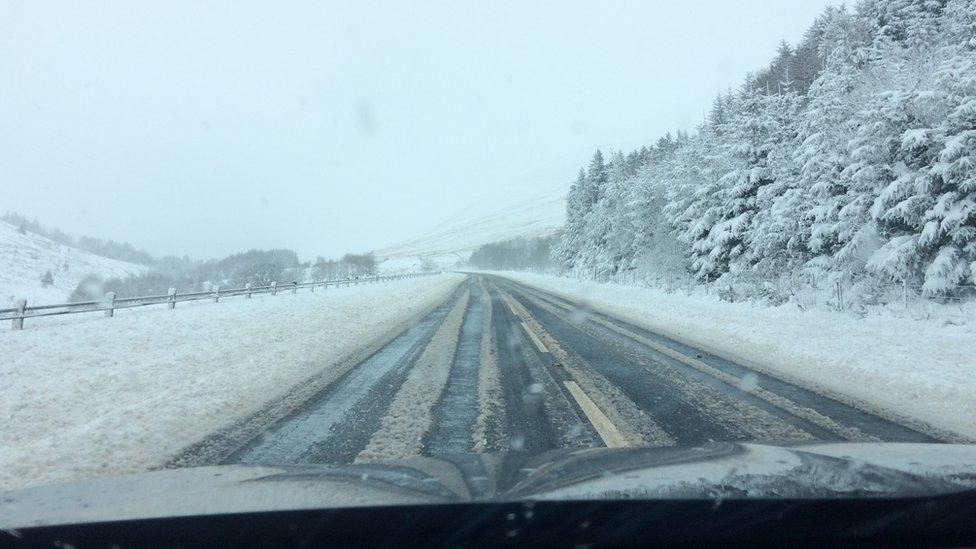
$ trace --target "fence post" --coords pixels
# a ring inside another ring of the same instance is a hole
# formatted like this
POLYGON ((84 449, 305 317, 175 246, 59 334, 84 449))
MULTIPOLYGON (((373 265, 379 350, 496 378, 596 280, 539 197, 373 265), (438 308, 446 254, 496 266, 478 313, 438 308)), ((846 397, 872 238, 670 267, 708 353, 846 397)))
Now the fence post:
POLYGON ((838 280, 837 283, 837 306, 839 311, 843 309, 842 298, 842 281, 838 280))
POLYGON ((327 291, 328 287, 328 280, 323 280, 323 291, 327 291))
POLYGON ((292 285, 292 294, 296 294, 297 293, 297 289, 298 287, 297 282, 293 282, 292 285))
POLYGON ((169 288, 168 292, 169 300, 169 309, 175 309, 177 292, 176 288, 169 288))
POLYGON ((908 282, 907 277, 903 281, 903 298, 906 311, 909 307, 908 288, 908 282))
POLYGON ((116 292, 107 292, 105 295, 105 300, 106 304, 105 315, 107 317, 114 317, 114 304, 116 297, 116 292))
POLYGON ((23 330, 24 317, 27 299, 17 299, 16 302, 16 315, 12 320, 12 330, 23 330))
POLYGON ((245 284, 246 294, 246 299, 250 299, 252 295, 252 285, 251 283, 247 283, 245 284))
POLYGON ((277 283, 276 281, 272 281, 270 287, 271 285, 271 292, 272 296, 275 296, 277 291, 277 283))
POLYGON ((314 278, 311 282, 310 286, 310 290, 313 294, 314 293, 315 287, 315 283, 314 278))
POLYGON ((214 294, 213 299, 214 303, 215 303, 219 302, 220 292, 220 286, 218 285, 214 287, 214 294))

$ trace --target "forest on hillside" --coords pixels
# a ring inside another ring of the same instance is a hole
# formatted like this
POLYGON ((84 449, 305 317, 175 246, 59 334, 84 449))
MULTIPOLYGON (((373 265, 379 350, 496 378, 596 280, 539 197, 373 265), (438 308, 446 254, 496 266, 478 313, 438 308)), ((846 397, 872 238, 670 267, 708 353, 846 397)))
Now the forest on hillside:
POLYGON ((171 287, 180 292, 208 291, 217 285, 226 288, 240 288, 248 284, 255 286, 266 286, 274 282, 281 284, 300 282, 334 280, 376 275, 377 263, 372 254, 345 254, 339 259, 327 259, 320 256, 313 262, 302 262, 296 252, 288 249, 254 249, 217 259, 196 262, 174 258, 162 258, 149 270, 139 275, 105 280, 90 276, 80 282, 70 298, 71 301, 86 301, 99 299, 108 291, 114 292, 121 297, 156 295, 164 295, 171 287))
POLYGON ((597 152, 571 188, 567 201, 567 227, 552 251, 555 261, 577 276, 609 280, 674 273, 702 282, 761 288, 783 278, 842 285, 868 297, 886 285, 904 284, 927 296, 970 295, 976 274, 976 0, 862 0, 852 8, 829 8, 821 14, 794 48, 784 43, 768 67, 746 78, 739 88, 717 96, 704 122, 693 132, 676 132, 629 154, 597 152))
POLYGON ((477 269, 496 270, 527 270, 531 271, 555 273, 559 272, 559 266, 554 262, 551 252, 553 244, 557 241, 558 235, 528 238, 521 237, 482 245, 474 251, 468 261, 469 265, 477 269))
MULTIPOLYGON (((279 283, 333 280, 376 275, 378 263, 372 253, 360 254, 347 253, 337 259, 328 259, 320 256, 313 262, 300 260, 297 253, 289 249, 253 249, 229 255, 219 259, 193 260, 186 256, 169 255, 157 258, 129 243, 83 236, 75 237, 56 228, 51 228, 20 214, 9 212, 0 216, 0 220, 12 224, 22 234, 33 233, 65 245, 75 247, 99 256, 145 265, 150 268, 139 275, 103 279, 92 273, 81 280, 70 296, 70 301, 87 301, 101 299, 109 290, 121 297, 165 294, 171 287, 183 292, 208 290, 214 286, 241 287, 249 283, 255 286, 263 286, 275 281, 279 283)), ((39 279, 41 285, 48 285, 52 274, 48 272, 39 279)))

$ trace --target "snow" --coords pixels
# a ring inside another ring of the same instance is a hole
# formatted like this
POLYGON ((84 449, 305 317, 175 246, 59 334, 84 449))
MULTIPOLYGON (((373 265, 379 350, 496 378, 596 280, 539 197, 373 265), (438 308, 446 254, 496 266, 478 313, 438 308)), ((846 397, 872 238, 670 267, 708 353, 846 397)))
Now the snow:
POLYGON ((384 260, 378 263, 378 272, 382 275, 389 275, 407 273, 424 272, 425 269, 430 270, 448 271, 457 269, 465 265, 470 257, 470 252, 460 252, 445 255, 431 256, 398 257, 384 260))
POLYGON ((375 250, 374 254, 380 262, 380 270, 384 273, 415 272, 421 269, 421 258, 425 258, 442 270, 453 269, 465 263, 475 249, 486 244, 522 237, 528 238, 549 236, 561 229, 566 221, 565 188, 561 188, 538 196, 524 198, 504 207, 497 205, 491 208, 473 206, 456 214, 425 234, 397 244, 375 250))
POLYGON ((422 454, 422 442, 433 423, 433 410, 439 401, 449 378, 461 327, 468 304, 469 294, 465 293, 456 303, 423 352, 411 369, 406 380, 397 392, 380 426, 370 439, 366 447, 356 458, 357 462, 403 459, 422 454))
POLYGON ((8 302, 18 299, 27 299, 29 304, 53 304, 65 302, 81 280, 89 274, 95 274, 103 278, 122 277, 147 271, 146 266, 110 259, 62 244, 33 233, 20 234, 16 227, 0 220, 0 308, 7 307, 8 302), (48 269, 53 273, 53 286, 43 289, 40 280, 48 269))
POLYGON ((446 255, 461 252, 469 252, 485 244, 520 237, 547 236, 559 230, 565 222, 565 189, 561 188, 557 192, 526 199, 514 204, 483 213, 464 211, 458 213, 429 232, 416 238, 373 251, 377 258, 381 260, 402 257, 446 255))
POLYGON ((661 266, 694 273, 699 280, 735 280, 751 287, 748 291, 787 300, 791 292, 771 288, 773 280, 800 277, 859 284, 860 289, 897 282, 922 283, 929 297, 956 298, 969 292, 976 259, 976 231, 973 227, 976 138, 972 114, 976 99, 976 54, 968 43, 974 0, 958 0, 939 13, 905 10, 881 25, 866 6, 880 3, 862 0, 857 10, 824 13, 794 50, 781 50, 764 71, 748 77, 740 88, 717 97, 701 125, 691 134, 666 135, 651 146, 613 154, 608 162, 598 150, 568 193, 567 226, 555 248, 555 257, 569 273, 605 280, 620 273, 661 274, 661 266), (820 67, 788 87, 763 91, 761 85, 792 64, 820 67), (918 30, 914 38, 891 38, 911 26, 918 30), (938 251, 949 240, 958 251, 938 251))
POLYGON ((158 466, 190 444, 248 414, 376 338, 395 329, 446 298, 462 280, 462 275, 447 274, 397 281, 295 294, 267 295, 179 305, 174 311, 161 306, 121 310, 111 319, 95 314, 31 320, 22 331, 0 331, 0 443, 0 490, 20 487, 141 471, 158 466))
POLYGON ((859 318, 843 312, 801 311, 794 306, 764 307, 748 303, 727 303, 712 297, 645 288, 589 282, 525 273, 496 273, 512 279, 588 305, 594 309, 743 364, 813 388, 819 388, 863 404, 882 413, 918 420, 969 439, 976 439, 976 376, 972 376, 976 349, 976 327, 971 323, 957 325, 883 315, 859 318))
POLYGON ((415 493, 392 490, 381 484, 357 483, 341 478, 329 477, 329 470, 323 467, 313 482, 306 482, 309 468, 271 467, 227 465, 146 472, 116 477, 101 478, 78 483, 31 487, 19 492, 4 494, 4 506, 0 507, 0 527, 10 529, 36 526, 219 514, 226 513, 267 512, 325 508, 429 503, 432 498, 415 493))
POLYGON ((833 443, 824 445, 804 444, 788 448, 753 444, 738 444, 735 451, 709 455, 708 447, 696 449, 702 458, 631 470, 625 475, 596 476, 539 494, 537 498, 548 500, 610 498, 759 498, 816 497, 848 495, 855 497, 894 495, 906 496, 927 494, 944 490, 970 488, 976 447, 969 445, 937 445, 886 443, 882 448, 875 444, 853 443, 833 443), (837 457, 849 461, 841 463, 836 462, 837 457))

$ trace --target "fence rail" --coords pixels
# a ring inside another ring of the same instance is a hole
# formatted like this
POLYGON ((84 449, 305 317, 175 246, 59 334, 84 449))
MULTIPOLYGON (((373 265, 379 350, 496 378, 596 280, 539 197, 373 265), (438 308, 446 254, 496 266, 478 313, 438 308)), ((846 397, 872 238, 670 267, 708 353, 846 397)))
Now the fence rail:
POLYGON ((172 287, 167 294, 160 295, 117 298, 114 292, 108 292, 103 300, 56 304, 34 305, 28 306, 25 299, 16 300, 14 308, 0 308, 0 321, 11 320, 11 327, 14 331, 23 329, 24 320, 30 318, 97 312, 101 311, 108 317, 114 316, 114 310, 146 306, 167 304, 172 310, 177 303, 212 299, 215 303, 224 298, 243 296, 248 299, 257 294, 268 294, 275 295, 279 292, 289 291, 294 294, 303 288, 313 292, 318 288, 324 291, 331 287, 348 286, 419 277, 436 273, 411 273, 405 274, 363 277, 332 280, 279 284, 275 282, 262 286, 253 286, 249 283, 240 288, 221 289, 219 285, 208 291, 179 293, 172 287))

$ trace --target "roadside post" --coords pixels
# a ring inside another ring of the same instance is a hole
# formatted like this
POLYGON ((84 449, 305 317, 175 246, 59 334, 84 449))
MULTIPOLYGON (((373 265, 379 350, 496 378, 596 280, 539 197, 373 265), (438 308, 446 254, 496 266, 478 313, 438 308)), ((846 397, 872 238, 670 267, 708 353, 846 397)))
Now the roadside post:
POLYGON ((106 304, 105 313, 105 317, 113 317, 115 305, 114 305, 116 297, 116 292, 107 292, 105 295, 105 306, 106 304))
POLYGON ((23 330, 24 317, 27 299, 18 299, 16 302, 16 316, 12 320, 12 330, 23 330))

